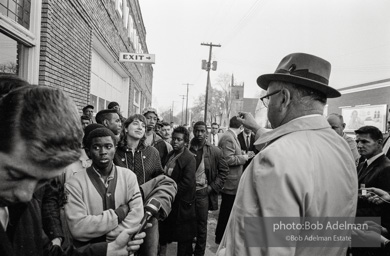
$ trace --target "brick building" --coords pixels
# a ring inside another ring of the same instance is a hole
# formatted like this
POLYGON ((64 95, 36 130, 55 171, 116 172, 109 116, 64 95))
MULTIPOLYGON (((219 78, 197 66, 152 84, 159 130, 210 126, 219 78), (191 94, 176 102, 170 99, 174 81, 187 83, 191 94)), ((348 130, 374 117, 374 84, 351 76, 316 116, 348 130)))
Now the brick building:
POLYGON ((0 73, 9 73, 18 75, 31 83, 60 88, 70 94, 80 109, 88 103, 95 106, 95 112, 105 108, 110 101, 117 101, 121 106, 124 117, 131 113, 139 113, 142 108, 151 104, 153 69, 151 64, 130 63, 119 62, 119 52, 142 53, 148 53, 146 41, 146 33, 138 0, 24 0, 1 0, 0 5, 0 73))

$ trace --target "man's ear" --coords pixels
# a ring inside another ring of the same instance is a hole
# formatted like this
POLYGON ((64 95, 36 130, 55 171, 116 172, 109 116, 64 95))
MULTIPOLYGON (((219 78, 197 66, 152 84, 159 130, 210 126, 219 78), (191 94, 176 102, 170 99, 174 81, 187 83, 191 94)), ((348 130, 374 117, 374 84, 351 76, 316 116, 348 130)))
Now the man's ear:
POLYGON ((346 126, 346 123, 344 123, 342 124, 343 130, 344 130, 346 126))
POLYGON ((281 88, 282 101, 280 106, 280 110, 281 110, 288 107, 289 104, 290 106, 291 100, 291 93, 288 89, 284 88, 282 90, 281 88))

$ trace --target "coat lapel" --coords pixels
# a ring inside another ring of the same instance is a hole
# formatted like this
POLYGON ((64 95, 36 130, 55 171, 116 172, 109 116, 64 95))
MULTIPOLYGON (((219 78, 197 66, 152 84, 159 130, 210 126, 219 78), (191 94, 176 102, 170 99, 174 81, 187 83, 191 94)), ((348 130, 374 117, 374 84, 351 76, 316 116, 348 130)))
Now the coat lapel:
POLYGON ((373 169, 375 169, 383 160, 384 155, 383 155, 378 158, 365 169, 367 170, 362 170, 362 173, 359 173, 359 183, 362 183, 367 176, 368 174, 372 173, 373 169))

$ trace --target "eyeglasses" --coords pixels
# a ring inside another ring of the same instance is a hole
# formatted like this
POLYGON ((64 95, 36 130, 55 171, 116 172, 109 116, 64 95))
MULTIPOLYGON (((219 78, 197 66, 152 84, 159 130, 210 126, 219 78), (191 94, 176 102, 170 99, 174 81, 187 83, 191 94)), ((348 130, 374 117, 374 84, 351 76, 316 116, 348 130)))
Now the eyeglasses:
POLYGON ((277 90, 264 96, 260 98, 260 99, 265 107, 268 108, 269 100, 271 96, 279 93, 280 91, 281 93, 281 90, 277 90))

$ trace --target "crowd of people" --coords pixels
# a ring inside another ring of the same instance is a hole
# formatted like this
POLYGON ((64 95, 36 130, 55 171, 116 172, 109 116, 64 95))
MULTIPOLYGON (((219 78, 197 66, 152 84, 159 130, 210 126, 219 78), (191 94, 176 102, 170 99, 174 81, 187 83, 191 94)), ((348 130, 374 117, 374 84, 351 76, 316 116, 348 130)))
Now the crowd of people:
POLYGON ((360 125, 355 131, 355 139, 344 133, 345 124, 341 115, 333 113, 325 117, 323 113, 327 98, 339 97, 340 93, 328 85, 331 67, 328 61, 309 54, 297 53, 285 56, 274 73, 259 76, 257 84, 268 93, 261 99, 268 112, 268 119, 273 129, 261 128, 250 113, 240 113, 229 120, 229 128, 224 132, 217 123, 212 123, 209 131, 206 122, 197 121, 189 128, 160 120, 156 109, 148 106, 141 113, 123 117, 118 102, 111 102, 106 109, 94 113, 94 106, 84 106, 81 117, 76 106, 69 96, 60 89, 32 85, 14 76, 0 76, 0 141, 0 255, 167 255, 167 244, 177 242, 177 256, 206 255, 208 212, 220 209, 215 234, 215 243, 220 244, 217 255, 348 255, 387 255, 390 251, 390 210, 390 161, 388 157, 390 142, 377 127, 360 125), (248 240, 275 237, 271 229, 249 228, 248 217, 255 218, 254 225, 267 217, 380 217, 381 223, 369 222, 370 230, 350 230, 351 241, 340 246, 305 246, 299 241, 290 241, 290 246, 249 245, 248 240), (379 246, 360 248, 367 241, 377 241, 379 246), (219 194, 222 200, 218 203, 219 194))

